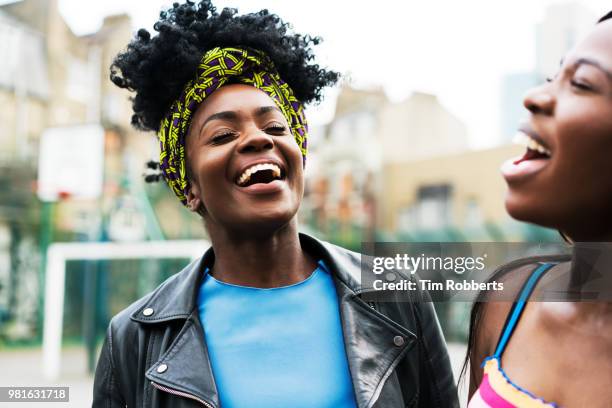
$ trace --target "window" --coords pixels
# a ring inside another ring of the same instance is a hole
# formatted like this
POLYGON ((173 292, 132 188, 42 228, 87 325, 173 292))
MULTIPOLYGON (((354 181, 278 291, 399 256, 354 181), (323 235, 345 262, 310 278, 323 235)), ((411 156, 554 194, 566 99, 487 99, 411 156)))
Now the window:
POLYGON ((451 202, 452 187, 446 183, 441 185, 434 185, 422 186, 418 189, 415 215, 416 219, 416 225, 421 229, 438 229, 443 228, 449 225, 451 221, 451 202))

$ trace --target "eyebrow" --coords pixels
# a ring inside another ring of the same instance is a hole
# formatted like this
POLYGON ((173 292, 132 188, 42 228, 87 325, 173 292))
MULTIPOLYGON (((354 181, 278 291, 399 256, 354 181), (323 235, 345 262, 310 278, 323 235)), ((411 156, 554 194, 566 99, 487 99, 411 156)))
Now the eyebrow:
MULTIPOLYGON (((577 67, 581 65, 589 65, 594 67, 598 69, 602 72, 607 76, 609 80, 612 80, 612 71, 610 71, 604 67, 601 63, 596 60, 588 58, 578 58, 572 65, 573 67, 577 67)), ((561 64, 563 64, 564 60, 561 60, 561 64)))
MULTIPOLYGON (((198 134, 201 134, 202 130, 207 123, 214 120, 219 120, 236 121, 238 117, 237 112, 233 111, 222 111, 213 114, 208 117, 203 123, 198 134)), ((277 111, 282 114, 282 111, 276 106, 263 106, 256 109, 254 113, 255 117, 260 117, 272 111, 277 111)))
POLYGON ((201 129, 209 122, 215 120, 226 120, 230 121, 232 120, 236 120, 238 116, 236 112, 232 111, 223 111, 221 112, 215 113, 209 116, 203 123, 201 127, 201 129))

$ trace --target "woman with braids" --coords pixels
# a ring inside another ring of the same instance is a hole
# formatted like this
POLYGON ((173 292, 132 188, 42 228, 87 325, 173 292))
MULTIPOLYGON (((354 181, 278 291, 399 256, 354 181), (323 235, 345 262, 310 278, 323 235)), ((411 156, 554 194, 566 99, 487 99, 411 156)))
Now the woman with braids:
POLYGON ((201 257, 111 320, 97 368, 94 387, 94 407, 335 407, 455 407, 457 402, 448 356, 431 303, 367 303, 361 299, 360 255, 298 233, 296 216, 303 194, 308 131, 303 104, 321 99, 321 89, 336 82, 338 75, 313 63, 312 47, 320 40, 294 33, 279 17, 264 11, 239 16, 233 8, 217 12, 210 2, 176 4, 160 16, 154 37, 143 29, 113 63, 111 78, 118 86, 135 91, 133 125, 157 132, 161 148, 159 171, 183 205, 201 216, 213 246, 201 257))
POLYGON ((516 261, 500 269, 493 278, 513 287, 515 302, 477 302, 472 312, 468 354, 470 365, 470 408, 544 407, 601 408, 612 406, 612 304, 610 278, 612 271, 612 159, 612 13, 608 13, 595 27, 564 59, 558 74, 547 83, 533 90, 525 97, 524 104, 531 114, 528 123, 520 127, 519 140, 528 147, 524 156, 506 162, 501 169, 509 187, 505 207, 514 218, 558 229, 574 243, 571 256, 538 257, 516 261), (574 300, 597 294, 584 286, 594 281, 601 302, 574 300), (550 301, 552 294, 565 295, 563 301, 550 301), (603 280, 599 273, 607 275, 603 280))

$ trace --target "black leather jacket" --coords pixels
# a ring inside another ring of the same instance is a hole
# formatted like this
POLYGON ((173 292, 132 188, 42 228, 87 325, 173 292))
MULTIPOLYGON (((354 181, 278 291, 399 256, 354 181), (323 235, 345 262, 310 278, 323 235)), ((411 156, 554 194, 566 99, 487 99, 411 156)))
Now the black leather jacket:
MULTIPOLYGON (((112 319, 96 370, 94 386, 94 407, 197 407, 220 408, 220 403, 213 376, 197 308, 197 295, 202 277, 203 265, 211 265, 214 255, 211 248, 205 255, 163 283, 152 293, 137 301, 112 319)), ((459 407, 448 354, 431 302, 394 303, 390 302, 366 303, 360 298, 361 288, 360 255, 302 234, 300 238, 303 249, 316 258, 324 261, 334 276, 340 307, 345 346, 358 408, 415 407, 459 407)))

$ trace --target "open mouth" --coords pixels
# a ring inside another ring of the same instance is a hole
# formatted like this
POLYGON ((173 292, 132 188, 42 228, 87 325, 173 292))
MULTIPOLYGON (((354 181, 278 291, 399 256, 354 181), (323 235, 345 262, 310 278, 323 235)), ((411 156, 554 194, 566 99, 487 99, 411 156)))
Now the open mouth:
POLYGON ((528 179, 534 176, 548 166, 551 162, 552 152, 544 140, 536 133, 527 128, 519 130, 514 139, 514 142, 527 148, 522 156, 516 157, 508 160, 502 164, 501 169, 502 174, 508 183, 514 184, 519 181, 528 179))
POLYGON ((278 165, 274 163, 259 163, 248 167, 237 177, 236 184, 241 187, 246 187, 257 184, 267 184, 277 180, 284 180, 285 176, 283 169, 278 165))
POLYGON ((515 166, 525 161, 540 159, 551 159, 551 151, 546 147, 541 139, 535 135, 531 135, 523 131, 519 131, 514 137, 513 142, 526 147, 524 155, 517 160, 514 161, 515 166))

